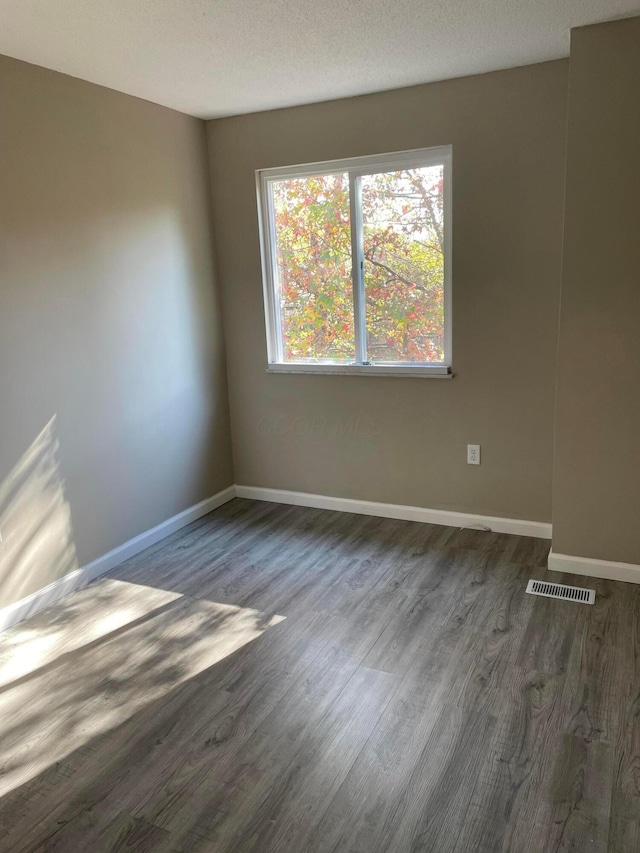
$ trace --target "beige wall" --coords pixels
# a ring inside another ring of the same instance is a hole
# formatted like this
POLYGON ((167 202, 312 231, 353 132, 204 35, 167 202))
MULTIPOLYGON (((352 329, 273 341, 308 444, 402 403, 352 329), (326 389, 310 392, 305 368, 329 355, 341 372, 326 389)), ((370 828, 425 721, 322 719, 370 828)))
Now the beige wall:
POLYGON ((102 554, 233 482, 222 333, 213 276, 205 123, 149 103, 0 56, 0 532, 0 606, 4 606, 102 554))
POLYGON ((555 367, 560 281, 568 62, 560 61, 373 95, 208 122, 220 280, 223 288, 236 483, 544 521, 550 521, 555 367), (254 169, 444 144, 454 145, 453 321, 454 380, 382 377, 267 375, 254 169), (482 466, 466 465, 466 443, 482 444, 482 466))
POLYGON ((640 564, 640 466, 639 462, 640 408, 640 17, 572 31, 565 240, 559 357, 555 471, 553 495, 553 549, 559 553, 640 564))

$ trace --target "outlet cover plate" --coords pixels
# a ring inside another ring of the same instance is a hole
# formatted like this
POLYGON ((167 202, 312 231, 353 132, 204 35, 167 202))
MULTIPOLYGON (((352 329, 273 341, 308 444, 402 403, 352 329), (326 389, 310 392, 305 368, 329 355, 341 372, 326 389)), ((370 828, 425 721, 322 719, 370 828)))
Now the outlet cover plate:
POLYGON ((480 465, 480 445, 468 444, 467 447, 467 463, 471 465, 480 465))

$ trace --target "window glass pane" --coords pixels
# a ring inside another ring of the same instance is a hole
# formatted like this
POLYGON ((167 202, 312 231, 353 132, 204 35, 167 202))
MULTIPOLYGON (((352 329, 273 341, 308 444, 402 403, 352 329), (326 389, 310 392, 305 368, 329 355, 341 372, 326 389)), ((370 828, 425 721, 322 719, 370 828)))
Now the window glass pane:
POLYGON ((364 280, 367 341, 367 358, 371 361, 444 362, 444 267, 443 166, 438 165, 364 176, 361 181, 364 249, 364 280))
POLYGON ((284 361, 303 361, 330 360, 338 362, 352 362, 355 358, 349 187, 348 173, 272 181, 271 186, 274 211, 278 285, 284 356, 284 361))

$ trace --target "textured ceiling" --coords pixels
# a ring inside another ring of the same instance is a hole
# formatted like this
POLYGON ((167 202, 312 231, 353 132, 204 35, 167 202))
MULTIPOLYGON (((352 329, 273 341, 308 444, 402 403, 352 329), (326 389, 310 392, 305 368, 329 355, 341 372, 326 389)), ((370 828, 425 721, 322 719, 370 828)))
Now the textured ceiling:
POLYGON ((330 99, 537 62, 569 55, 569 28, 640 12, 640 0, 17 0, 1 0, 0 5, 0 52, 202 117, 216 117, 330 99))

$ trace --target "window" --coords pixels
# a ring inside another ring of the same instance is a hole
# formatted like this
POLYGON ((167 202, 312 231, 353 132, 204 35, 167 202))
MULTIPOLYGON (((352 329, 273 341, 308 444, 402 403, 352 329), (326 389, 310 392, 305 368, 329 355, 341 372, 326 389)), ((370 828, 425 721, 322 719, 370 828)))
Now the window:
POLYGON ((451 147, 440 148, 259 171, 257 175, 269 369, 290 372, 387 373, 449 375, 451 362, 451 147))

